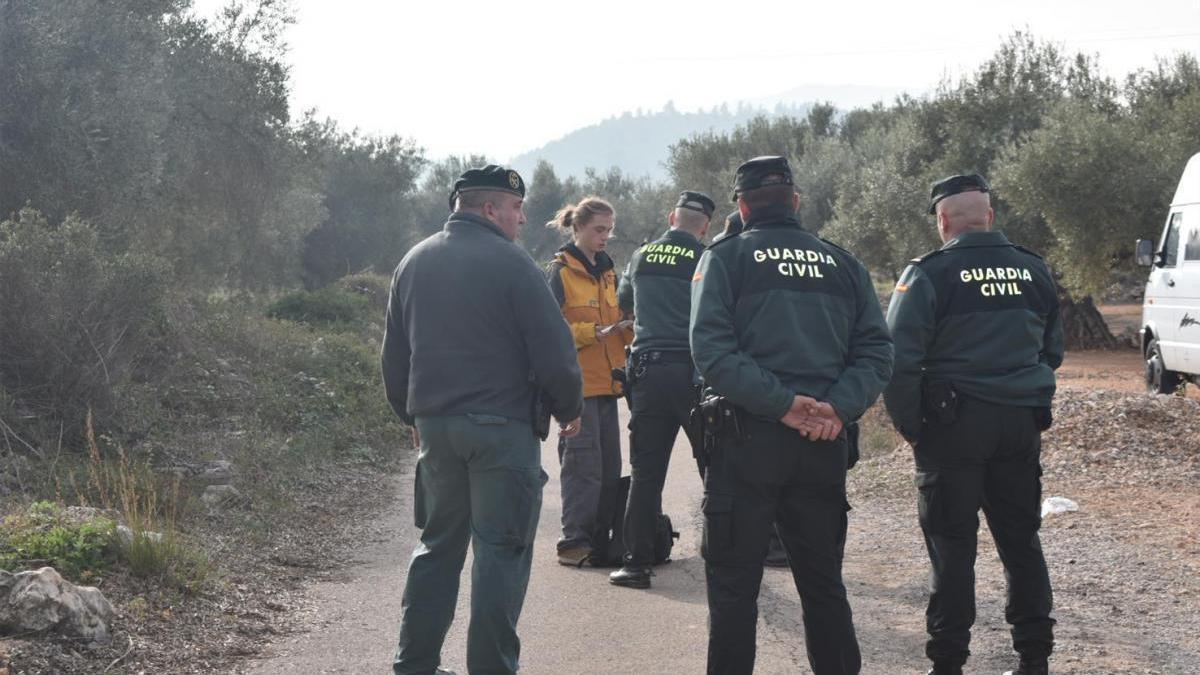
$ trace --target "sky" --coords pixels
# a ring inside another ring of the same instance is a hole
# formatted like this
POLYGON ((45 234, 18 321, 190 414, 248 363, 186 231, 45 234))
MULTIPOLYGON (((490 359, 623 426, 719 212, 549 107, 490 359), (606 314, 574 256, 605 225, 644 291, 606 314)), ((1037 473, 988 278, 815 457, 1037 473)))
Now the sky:
MULTIPOLYGON (((1020 0, 959 5, 924 0, 738 3, 734 2, 630 0, 584 3, 558 1, 293 0, 297 20, 287 33, 294 113, 311 109, 367 134, 397 134, 414 139, 432 158, 479 152, 498 162, 624 111, 661 109, 669 100, 682 112, 742 100, 763 100, 802 85, 869 85, 924 95, 946 78, 956 79, 978 68, 1014 30, 1025 30, 1070 52, 1098 54, 1101 66, 1115 77, 1155 64, 1155 58, 1185 52, 1200 55, 1200 0, 1020 0)), ((225 0, 195 0, 200 14, 214 12, 225 0)))

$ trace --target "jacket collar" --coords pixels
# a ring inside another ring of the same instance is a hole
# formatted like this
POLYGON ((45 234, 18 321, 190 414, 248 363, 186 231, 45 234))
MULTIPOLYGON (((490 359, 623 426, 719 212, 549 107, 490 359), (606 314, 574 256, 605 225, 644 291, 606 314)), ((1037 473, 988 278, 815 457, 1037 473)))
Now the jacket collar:
POLYGON ((801 228, 798 214, 788 205, 776 205, 753 210, 745 224, 744 230, 784 227, 790 227, 801 228))
POLYGON ((668 229, 660 239, 660 242, 664 240, 686 245, 699 245, 700 241, 698 237, 685 231, 677 229, 668 229))
POLYGON ((456 211, 450 215, 449 219, 445 225, 443 230, 447 231, 471 228, 479 228, 499 236, 509 242, 507 235, 495 224, 483 217, 468 212, 456 211))
POLYGON ((559 249, 558 258, 567 266, 589 274, 598 279, 607 271, 613 269, 614 263, 605 251, 596 252, 596 261, 594 265, 590 262, 582 251, 573 243, 567 243, 559 249))
POLYGON ((1001 231, 995 230, 991 231, 978 231, 968 232, 961 234, 957 237, 945 243, 941 250, 974 247, 997 246, 1007 246, 1012 244, 1001 231))

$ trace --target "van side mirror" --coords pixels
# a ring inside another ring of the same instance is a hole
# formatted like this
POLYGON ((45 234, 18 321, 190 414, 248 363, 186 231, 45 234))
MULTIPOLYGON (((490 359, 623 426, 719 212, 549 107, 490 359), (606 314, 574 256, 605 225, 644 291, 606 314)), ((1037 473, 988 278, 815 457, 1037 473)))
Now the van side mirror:
POLYGON ((1145 239, 1139 239, 1136 244, 1135 255, 1135 261, 1137 265, 1149 267, 1155 263, 1154 248, 1154 241, 1145 239))

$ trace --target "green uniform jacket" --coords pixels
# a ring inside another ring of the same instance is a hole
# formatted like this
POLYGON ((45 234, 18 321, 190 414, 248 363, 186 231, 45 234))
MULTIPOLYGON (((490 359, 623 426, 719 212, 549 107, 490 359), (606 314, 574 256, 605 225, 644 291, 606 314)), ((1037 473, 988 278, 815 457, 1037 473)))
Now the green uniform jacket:
POLYGON ((1056 287, 1050 272, 1039 256, 1008 241, 1000 231, 966 233, 946 243, 944 247, 915 261, 905 270, 893 294, 886 317, 895 341, 895 374, 883 397, 896 428, 910 441, 919 437, 922 423, 922 380, 949 381, 959 393, 995 403, 1032 407, 1049 406, 1055 390, 1054 372, 1063 359, 1063 336, 1056 287))
POLYGON ((710 246, 700 260, 693 281, 689 338, 695 362, 707 385, 756 416, 777 420, 784 416, 797 393, 830 402, 843 422, 855 421, 874 402, 888 380, 892 364, 892 345, 873 285, 865 268, 850 253, 803 230, 789 208, 753 214, 743 233, 710 246))
POLYGON ((704 247, 694 235, 678 230, 669 230, 660 238, 637 249, 628 264, 620 282, 618 298, 621 309, 635 314, 633 351, 653 350, 687 351, 689 347, 688 331, 691 297, 691 281, 704 247))

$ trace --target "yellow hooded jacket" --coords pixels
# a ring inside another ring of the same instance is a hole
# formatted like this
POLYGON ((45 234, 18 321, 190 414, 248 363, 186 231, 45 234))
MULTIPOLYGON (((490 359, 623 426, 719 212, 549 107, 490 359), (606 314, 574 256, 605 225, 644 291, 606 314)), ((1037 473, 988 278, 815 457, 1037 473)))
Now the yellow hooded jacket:
POLYGON ((596 339, 595 327, 611 325, 623 319, 616 295, 617 282, 612 259, 604 252, 597 253, 595 266, 591 270, 574 245, 568 245, 556 253, 547 270, 547 278, 571 331, 583 376, 583 393, 585 397, 607 395, 614 396, 623 394, 621 384, 613 379, 611 372, 614 368, 623 368, 625 364, 624 346, 632 342, 633 332, 627 329, 614 331, 602 339, 596 339))

